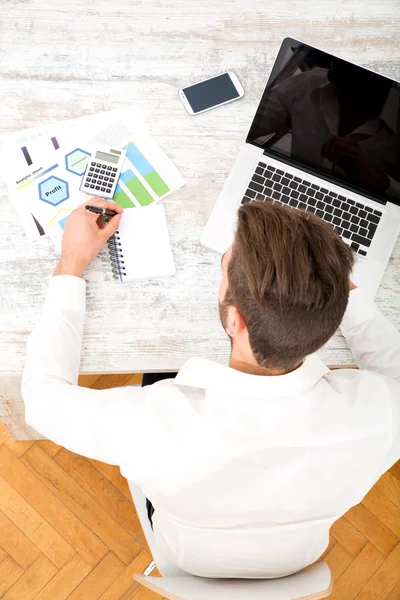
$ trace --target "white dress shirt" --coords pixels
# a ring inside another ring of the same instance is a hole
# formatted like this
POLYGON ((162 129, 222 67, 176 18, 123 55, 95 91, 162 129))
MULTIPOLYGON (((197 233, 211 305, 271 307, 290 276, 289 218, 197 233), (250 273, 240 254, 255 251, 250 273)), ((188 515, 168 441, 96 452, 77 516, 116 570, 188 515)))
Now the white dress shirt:
POLYGON ((191 358, 183 367, 175 380, 165 380, 145 388, 125 387, 98 391, 77 386, 85 312, 85 281, 71 276, 58 276, 52 279, 41 320, 29 338, 27 360, 22 386, 27 422, 42 434, 74 452, 119 466, 127 479, 139 484, 155 506, 154 525, 156 539, 166 555, 184 570, 200 576, 258 578, 284 576, 299 570, 316 560, 327 546, 330 525, 352 506, 358 503, 384 472, 400 457, 400 334, 358 290, 352 291, 341 329, 361 370, 331 370, 315 355, 307 357, 303 365, 289 374, 272 377, 246 374, 203 358, 191 358))

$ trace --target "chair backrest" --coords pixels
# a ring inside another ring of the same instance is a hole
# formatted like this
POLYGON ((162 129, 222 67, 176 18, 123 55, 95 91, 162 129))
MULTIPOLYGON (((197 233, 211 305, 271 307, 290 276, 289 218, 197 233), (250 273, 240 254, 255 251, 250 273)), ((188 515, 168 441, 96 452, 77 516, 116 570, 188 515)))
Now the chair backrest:
POLYGON ((332 592, 331 573, 325 562, 321 561, 293 575, 284 578, 265 580, 217 579, 201 578, 187 575, 178 577, 148 577, 141 575, 135 575, 136 580, 153 591, 171 600, 317 600, 328 597, 332 592))
POLYGON ((211 579, 192 576, 182 570, 167 559, 159 550, 147 516, 146 499, 140 487, 129 481, 131 493, 142 528, 157 567, 163 578, 147 577, 143 575, 135 575, 135 579, 145 586, 171 600, 318 600, 329 596, 332 590, 331 575, 328 565, 322 561, 304 569, 298 573, 284 578, 263 580, 221 579, 211 579))

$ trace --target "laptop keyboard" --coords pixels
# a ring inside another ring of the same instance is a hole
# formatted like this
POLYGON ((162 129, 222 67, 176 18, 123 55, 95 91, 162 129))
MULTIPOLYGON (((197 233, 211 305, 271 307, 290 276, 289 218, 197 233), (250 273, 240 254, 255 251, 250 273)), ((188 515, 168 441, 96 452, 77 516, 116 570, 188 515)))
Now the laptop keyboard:
POLYGON ((272 201, 314 213, 333 226, 339 235, 361 256, 366 256, 383 213, 319 186, 269 165, 259 162, 242 200, 242 204, 255 200, 260 201, 272 201))

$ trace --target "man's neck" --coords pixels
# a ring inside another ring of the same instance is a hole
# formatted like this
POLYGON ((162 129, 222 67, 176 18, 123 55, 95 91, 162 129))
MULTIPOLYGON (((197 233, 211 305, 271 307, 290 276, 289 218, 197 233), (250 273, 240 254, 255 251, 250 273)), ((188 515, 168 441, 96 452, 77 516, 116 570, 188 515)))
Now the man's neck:
POLYGON ((270 369, 262 367, 256 363, 241 360, 231 356, 229 362, 229 366, 234 369, 244 373, 260 376, 277 376, 286 374, 293 371, 302 365, 302 360, 293 367, 288 370, 270 369))

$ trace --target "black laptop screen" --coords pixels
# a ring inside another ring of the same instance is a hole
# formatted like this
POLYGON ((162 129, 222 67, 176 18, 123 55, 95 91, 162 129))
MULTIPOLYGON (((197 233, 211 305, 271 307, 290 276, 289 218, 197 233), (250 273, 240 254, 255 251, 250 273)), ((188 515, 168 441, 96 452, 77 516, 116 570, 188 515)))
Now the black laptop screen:
POLYGON ((280 159, 360 193, 382 201, 389 201, 400 205, 400 85, 396 82, 294 40, 286 38, 282 45, 247 138, 247 142, 262 147, 267 155, 280 159))

